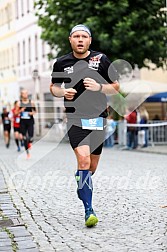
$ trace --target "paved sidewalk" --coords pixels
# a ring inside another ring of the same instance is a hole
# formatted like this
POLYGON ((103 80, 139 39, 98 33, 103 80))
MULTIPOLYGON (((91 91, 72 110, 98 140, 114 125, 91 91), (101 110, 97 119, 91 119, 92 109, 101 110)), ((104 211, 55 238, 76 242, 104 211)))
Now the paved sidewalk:
POLYGON ((160 145, 150 146, 143 148, 139 147, 136 149, 129 150, 125 147, 117 145, 116 144, 113 148, 113 149, 124 150, 139 152, 147 153, 158 154, 162 154, 167 155, 167 145, 160 145))
POLYGON ((1 168, 0 169, 0 251, 3 252, 38 252, 37 245, 35 244, 31 235, 27 230, 26 227, 23 222, 19 215, 19 211, 17 211, 17 210, 8 191, 1 168))
POLYGON ((149 146, 145 148, 138 148, 137 151, 139 151, 149 153, 163 154, 167 155, 167 145, 157 145, 153 146, 149 146))

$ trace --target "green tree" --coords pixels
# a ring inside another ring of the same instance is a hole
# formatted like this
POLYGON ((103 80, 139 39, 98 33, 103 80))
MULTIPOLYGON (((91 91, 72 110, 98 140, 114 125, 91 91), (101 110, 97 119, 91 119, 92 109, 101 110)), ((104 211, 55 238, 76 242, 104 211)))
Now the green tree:
POLYGON ((48 42, 52 49, 57 49, 57 56, 68 53, 70 50, 68 39, 70 29, 75 25, 79 23, 83 23, 89 26, 93 35, 92 49, 101 51, 107 54, 109 58, 113 61, 116 59, 123 59, 129 62, 134 67, 136 63, 139 68, 148 67, 150 62, 154 63, 156 67, 167 67, 167 46, 167 28, 165 12, 163 9, 165 6, 165 0, 152 0, 148 1, 142 0, 115 0, 111 1, 103 0, 87 0, 83 1, 79 0, 58 0, 36 0, 35 6, 36 8, 36 14, 38 17, 38 23, 42 28, 42 39, 48 42))

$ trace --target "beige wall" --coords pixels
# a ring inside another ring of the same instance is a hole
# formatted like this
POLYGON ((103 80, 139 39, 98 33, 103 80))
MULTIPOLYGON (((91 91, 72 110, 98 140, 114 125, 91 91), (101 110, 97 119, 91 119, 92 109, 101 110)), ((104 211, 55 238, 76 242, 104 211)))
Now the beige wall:
POLYGON ((167 69, 166 71, 161 69, 151 70, 145 69, 147 68, 142 68, 141 71, 141 79, 144 80, 152 81, 156 82, 165 83, 167 84, 167 69))
POLYGON ((163 119, 164 121, 165 115, 165 103, 156 102, 150 103, 145 102, 144 104, 143 104, 147 111, 148 111, 149 115, 149 119, 152 120, 154 120, 152 119, 156 116, 154 115, 158 115, 162 121, 163 119))

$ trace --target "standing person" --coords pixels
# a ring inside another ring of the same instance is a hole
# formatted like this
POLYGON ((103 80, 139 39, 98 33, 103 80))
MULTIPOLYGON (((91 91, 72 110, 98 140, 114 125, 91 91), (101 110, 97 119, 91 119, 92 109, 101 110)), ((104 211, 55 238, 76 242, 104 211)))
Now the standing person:
POLYGON ((21 149, 20 148, 20 145, 21 144, 22 147, 22 135, 20 133, 20 103, 19 101, 15 101, 14 103, 14 107, 11 111, 11 115, 13 123, 14 134, 15 142, 17 147, 18 153, 21 149), (19 145, 19 140, 20 142, 20 143, 19 145))
POLYGON ((34 120, 33 116, 35 115, 36 111, 36 109, 33 101, 28 98, 28 91, 25 89, 24 88, 21 92, 20 109, 20 131, 23 137, 24 142, 24 146, 27 154, 27 158, 30 158, 30 155, 29 150, 33 141, 34 129, 34 120))
POLYGON ((67 125, 69 140, 76 156, 78 169, 75 175, 77 183, 77 191, 79 199, 82 200, 85 210, 85 226, 90 227, 97 225, 98 220, 92 206, 92 199, 93 187, 91 175, 96 171, 102 149, 105 136, 105 119, 107 116, 107 103, 106 94, 115 94, 119 88, 119 84, 117 81, 117 72, 112 68, 113 75, 111 80, 108 75, 108 70, 111 63, 105 54, 95 51, 89 49, 92 40, 89 28, 82 24, 80 24, 73 27, 70 33, 69 40, 72 50, 72 52, 57 59, 53 66, 52 81, 50 88, 52 95, 58 97, 64 97, 64 104, 66 109, 67 119, 67 125), (87 62, 88 69, 93 69, 92 72, 103 77, 104 82, 97 81, 88 74, 86 70, 75 72, 76 64, 80 61, 84 66, 87 62), (67 83, 65 79, 60 81, 55 74, 57 72, 68 72, 69 76, 74 73, 78 80, 67 83), (64 87, 61 86, 63 82, 64 87))
POLYGON ((9 116, 9 112, 8 112, 6 107, 3 107, 3 111, 1 115, 3 125, 4 137, 6 148, 9 148, 10 143, 10 139, 11 125, 11 121, 9 116))
MULTIPOLYGON (((144 106, 140 106, 139 108, 140 116, 140 124, 147 124, 149 119, 149 115, 145 107, 144 106)), ((145 148, 143 147, 148 147, 148 127, 141 127, 141 132, 142 130, 144 134, 143 135, 144 138, 143 145, 140 147, 145 148)))
POLYGON ((104 146, 107 147, 113 147, 114 145, 114 135, 116 127, 116 123, 113 118, 112 113, 109 108, 107 119, 106 122, 106 130, 105 139, 104 146))
MULTIPOLYGON (((127 131, 127 145, 128 149, 136 149, 137 147, 137 139, 136 141, 137 135, 137 127, 132 126, 128 126, 127 131)), ((136 124, 137 122, 137 113, 135 109, 133 112, 132 110, 130 107, 129 111, 132 111, 130 114, 126 115, 125 114, 125 119, 126 119, 128 124, 136 124)))

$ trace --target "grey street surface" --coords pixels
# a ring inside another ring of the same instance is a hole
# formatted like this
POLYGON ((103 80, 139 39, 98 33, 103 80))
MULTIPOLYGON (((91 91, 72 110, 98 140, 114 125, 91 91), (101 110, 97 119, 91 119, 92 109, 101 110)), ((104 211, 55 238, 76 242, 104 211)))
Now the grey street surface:
MULTIPOLYGON (((93 228, 86 228, 84 225, 84 213, 82 202, 78 200, 76 193, 76 184, 74 176, 76 169, 76 161, 72 150, 68 143, 63 143, 56 148, 54 141, 39 141, 34 144, 31 153, 32 156, 30 160, 25 160, 25 153, 17 153, 14 142, 9 149, 6 149, 1 138, 0 145, 1 150, 0 163, 0 168, 4 175, 6 183, 6 196, 0 192, 0 196, 3 196, 0 201, 0 210, 2 213, 2 204, 9 204, 16 209, 17 217, 23 225, 17 226, 25 236, 23 240, 31 243, 31 247, 16 251, 25 251, 42 252, 63 251, 62 252, 74 251, 121 252, 156 252, 167 251, 167 208, 161 207, 167 204, 167 155, 134 151, 125 151, 115 148, 104 148, 97 172, 93 177, 94 190, 93 203, 94 209, 99 219, 98 225, 93 228), (10 195, 12 198, 12 203, 10 200, 10 195)), ((0 225, 0 243, 6 234, 0 225)), ((2 249, 0 245, 0 251, 15 251, 2 249)), ((15 227, 9 227, 10 231, 15 227)), ((13 248, 15 244, 13 241, 13 248)))

